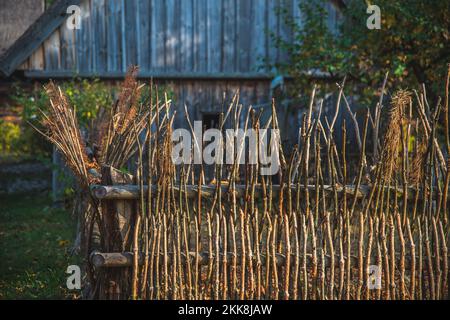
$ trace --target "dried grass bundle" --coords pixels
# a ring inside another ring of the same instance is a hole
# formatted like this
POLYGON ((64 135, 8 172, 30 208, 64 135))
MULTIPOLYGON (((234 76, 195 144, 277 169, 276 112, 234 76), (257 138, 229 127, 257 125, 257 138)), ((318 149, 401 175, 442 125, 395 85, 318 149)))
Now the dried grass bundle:
POLYGON ((393 95, 391 103, 391 108, 389 116, 389 122, 386 133, 385 135, 381 160, 382 172, 386 181, 390 181, 392 176, 393 171, 397 168, 398 163, 397 161, 401 144, 401 133, 403 126, 403 122, 405 118, 405 111, 411 99, 411 92, 404 90, 399 90, 393 95))
POLYGON ((99 182, 97 177, 91 175, 89 169, 95 169, 99 171, 101 165, 110 165, 118 169, 124 166, 137 149, 135 137, 140 135, 147 125, 147 120, 150 112, 149 108, 144 108, 140 102, 143 85, 139 84, 136 79, 138 69, 135 65, 129 68, 118 100, 110 110, 101 107, 91 135, 90 142, 94 150, 95 157, 91 160, 87 155, 85 143, 80 132, 75 110, 69 103, 67 98, 61 90, 52 82, 46 85, 45 89, 49 97, 50 103, 48 114, 41 110, 43 118, 42 125, 46 128, 45 133, 36 128, 35 129, 46 137, 62 154, 68 166, 74 173, 82 185, 86 187, 90 184, 99 182))
POLYGON ((412 184, 416 185, 421 182, 422 182, 424 175, 424 164, 426 156, 427 146, 427 142, 424 138, 419 144, 412 160, 411 167, 411 169, 409 173, 409 180, 412 184))
POLYGON ((122 83, 121 91, 116 107, 115 114, 117 118, 115 119, 117 120, 115 124, 118 131, 123 132, 126 128, 132 121, 136 115, 137 111, 137 104, 141 96, 141 92, 142 86, 140 86, 136 79, 139 70, 137 66, 131 66, 128 71, 123 84, 122 83))
POLYGON ((111 110, 101 105, 95 118, 94 118, 89 127, 89 144, 93 149, 94 154, 96 159, 101 159, 101 150, 103 145, 103 141, 105 137, 105 133, 107 132, 111 114, 111 110))
POLYGON ((149 114, 149 109, 145 109, 142 105, 138 105, 141 98, 141 92, 144 85, 140 85, 136 79, 138 67, 132 66, 128 71, 124 82, 122 85, 118 101, 112 109, 110 114, 107 118, 108 125, 102 125, 102 127, 107 127, 106 136, 101 136, 99 143, 101 147, 100 158, 101 164, 110 165, 116 168, 120 168, 124 166, 130 157, 135 153, 137 148, 135 139, 136 135, 140 135, 146 126, 146 120, 149 114))
POLYGON ((98 165, 95 160, 91 161, 88 157, 86 151, 85 144, 82 138, 78 125, 75 109, 71 107, 66 97, 59 87, 51 81, 44 87, 50 101, 48 114, 39 109, 43 117, 42 124, 46 129, 45 133, 36 128, 35 129, 46 137, 62 154, 68 166, 73 172, 83 186, 87 187, 90 183, 94 182, 95 178, 89 175, 88 171, 92 168, 98 169, 98 165))

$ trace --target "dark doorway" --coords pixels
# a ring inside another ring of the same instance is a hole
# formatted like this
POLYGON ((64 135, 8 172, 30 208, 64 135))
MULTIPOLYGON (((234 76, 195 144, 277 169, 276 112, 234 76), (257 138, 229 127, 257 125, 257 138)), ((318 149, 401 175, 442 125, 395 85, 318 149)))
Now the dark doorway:
POLYGON ((220 114, 218 113, 204 113, 203 116, 202 121, 203 123, 202 124, 204 129, 207 130, 212 128, 219 129, 220 123, 219 124, 220 118, 220 114))

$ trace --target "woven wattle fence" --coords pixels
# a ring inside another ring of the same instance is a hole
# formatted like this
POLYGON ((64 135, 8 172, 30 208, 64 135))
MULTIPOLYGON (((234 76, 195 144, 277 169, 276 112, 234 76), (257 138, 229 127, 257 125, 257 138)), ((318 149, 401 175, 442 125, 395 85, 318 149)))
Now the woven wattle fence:
MULTIPOLYGON (((101 250, 94 251, 89 258, 100 280, 99 298, 169 299, 448 299, 448 195, 449 169, 442 160, 442 152, 435 138, 436 118, 421 117, 423 127, 413 127, 407 115, 412 113, 409 93, 400 92, 393 100, 386 134, 379 148, 379 160, 370 168, 366 152, 369 112, 365 118, 363 130, 357 133, 361 142, 359 158, 351 165, 347 164, 346 126, 341 127, 344 144, 339 152, 333 138, 333 122, 325 131, 319 119, 312 119, 312 105, 303 121, 300 143, 286 160, 282 149, 279 156, 281 168, 275 177, 260 175, 260 164, 228 165, 216 164, 214 168, 215 182, 206 186, 203 165, 188 164, 175 166, 171 160, 170 120, 163 132, 150 132, 145 145, 138 141, 137 169, 134 178, 107 166, 103 170, 102 181, 108 181, 109 185, 91 186, 91 193, 98 200, 101 211, 104 239, 101 250), (412 135, 421 138, 410 151, 408 145, 412 135)), ((256 112, 249 110, 244 130, 261 127, 256 112)), ((240 109, 231 105, 227 113, 233 112, 236 120, 240 109)), ((273 107, 272 128, 277 128, 276 113, 273 107)))
MULTIPOLYGON (((350 111, 341 85, 333 120, 321 117, 322 100, 315 100, 315 88, 302 121, 298 144, 285 151, 279 143, 277 157, 280 167, 275 176, 261 175, 262 164, 238 163, 243 148, 236 142, 232 146, 233 164, 176 164, 172 161, 174 113, 170 111, 170 100, 149 94, 151 100, 138 104, 141 86, 133 79, 133 68, 123 86, 122 92, 105 123, 99 123, 98 154, 88 159, 76 123, 75 115, 60 91, 53 84, 49 87, 53 110, 45 124, 50 132, 49 139, 56 145, 79 180, 89 202, 84 230, 88 297, 102 299, 448 299, 448 272, 450 155, 448 120, 445 122, 446 146, 436 137, 441 112, 448 119, 448 103, 431 108, 424 91, 416 92, 415 100, 409 92, 401 91, 392 96, 385 126, 381 126, 382 98, 374 110, 367 110, 361 127, 354 114, 350 112, 352 123, 335 129, 337 114, 350 111), (357 137, 355 146, 347 145, 347 129, 357 137), (121 170, 132 158, 137 160, 130 173, 121 170), (348 156, 349 147, 360 152, 356 158, 348 156), (338 130, 343 144, 337 147, 334 138, 338 130), (207 171, 213 172, 214 180, 206 182, 207 171), (347 108, 340 107, 342 100, 347 108)), ((235 130, 279 129, 274 102, 270 118, 263 124, 260 111, 239 106, 237 94, 220 118, 220 132, 228 125, 235 130)), ((190 153, 203 148, 203 141, 195 141, 190 153)), ((194 137, 192 122, 186 109, 186 120, 194 137)), ((222 142, 219 146, 225 150, 228 145, 222 142)))
MULTIPOLYGON (((164 197, 155 185, 152 189, 153 207, 158 199, 165 197, 172 203, 159 203, 160 211, 141 225, 138 250, 134 252, 131 238, 139 211, 139 187, 134 185, 94 186, 93 193, 112 214, 118 217, 123 250, 107 252, 94 251, 91 255, 91 262, 99 271, 119 273, 128 278, 124 289, 114 284, 116 290, 102 298, 128 298, 132 293, 133 267, 137 273, 136 296, 143 299, 444 299, 448 297, 448 262, 447 241, 442 220, 437 216, 407 216, 404 225, 399 211, 386 212, 383 208, 371 207, 366 214, 360 208, 367 204, 368 188, 362 188, 354 215, 329 212, 323 213, 320 207, 333 199, 334 193, 329 186, 302 188, 292 186, 290 191, 277 185, 267 185, 247 189, 242 185, 236 185, 236 217, 228 198, 233 196, 228 191, 229 187, 222 186, 222 210, 218 209, 217 186, 172 186, 164 197), (300 207, 304 202, 305 191, 309 193, 311 209, 307 215, 288 208, 300 197, 300 207), (369 273, 376 265, 381 278, 381 287, 376 287, 376 276, 369 273), (317 211, 314 199, 323 197, 317 211), (287 208, 280 208, 280 197, 284 198, 287 208), (200 200, 201 216, 196 213, 200 200), (253 214, 247 212, 252 206, 254 200, 253 214), (137 256, 137 267, 133 265, 137 256)), ((392 204, 404 195, 392 191, 392 204)), ((354 187, 348 187, 348 201, 351 205, 354 187)), ((338 202, 344 205, 344 195, 336 190, 338 202)), ((412 191, 409 201, 414 208, 415 197, 412 191)))

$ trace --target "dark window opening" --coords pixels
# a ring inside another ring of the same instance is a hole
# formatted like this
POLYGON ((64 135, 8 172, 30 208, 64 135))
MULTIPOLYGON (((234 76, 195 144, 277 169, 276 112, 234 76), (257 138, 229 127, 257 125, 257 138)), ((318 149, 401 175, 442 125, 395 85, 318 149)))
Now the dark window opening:
POLYGON ((220 118, 220 114, 218 113, 205 113, 204 115, 203 113, 202 124, 204 129, 207 130, 212 128, 219 129, 220 123, 219 124, 220 118))

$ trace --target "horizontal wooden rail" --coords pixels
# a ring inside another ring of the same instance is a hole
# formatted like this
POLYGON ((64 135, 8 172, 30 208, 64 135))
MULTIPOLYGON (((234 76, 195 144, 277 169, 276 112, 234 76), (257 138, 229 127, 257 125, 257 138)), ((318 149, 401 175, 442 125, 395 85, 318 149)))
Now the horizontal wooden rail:
MULTIPOLYGON (((95 185, 91 187, 92 194, 98 199, 107 199, 128 200, 139 199, 140 190, 138 185, 121 185, 105 186, 95 185)), ((200 188, 202 197, 207 198, 214 197, 217 187, 216 185, 204 185, 200 188)), ((187 185, 186 187, 182 187, 181 193, 187 193, 187 198, 197 198, 199 187, 196 185, 187 185)), ((246 185, 236 185, 236 198, 244 198, 246 190, 246 185)), ((263 188, 260 184, 255 187, 255 197, 263 197, 263 188)), ((222 196, 226 198, 228 190, 231 193, 230 187, 227 185, 221 185, 222 196)), ((367 194, 370 190, 369 187, 360 187, 358 195, 360 197, 367 194)), ((273 185, 273 195, 276 197, 280 190, 280 185, 273 185)), ((347 186, 346 192, 349 194, 354 194, 354 186, 347 186)), ((178 195, 180 191, 180 186, 172 186, 176 195, 178 195)), ((328 192, 334 191, 333 190, 332 186, 325 185, 324 190, 328 192)), ((337 192, 343 192, 343 187, 341 186, 336 186, 337 192)), ((156 193, 157 189, 156 185, 152 185, 152 193, 156 193)), ((315 185, 308 185, 308 190, 315 190, 315 185)), ((296 190, 298 185, 291 185, 291 190, 296 190)), ((148 189, 148 185, 144 185, 144 192, 147 193, 148 189)), ((301 189, 305 189, 302 185, 301 189)), ((248 188, 250 192, 250 187, 248 187, 248 188)))
MULTIPOLYGON (((91 263, 97 268, 131 267, 133 262, 133 252, 107 253, 103 253, 96 251, 91 254, 90 259, 91 263)), ((189 252, 191 263, 194 263, 197 257, 199 265, 208 265, 210 258, 209 252, 201 252, 197 254, 194 252, 189 252)), ((285 254, 276 253, 277 266, 283 266, 285 262, 285 254)), ((231 262, 234 257, 234 253, 228 251, 227 256, 227 261, 231 262)), ((266 260, 266 255, 261 254, 260 256, 261 264, 264 264, 266 260)), ((186 262, 186 255, 184 252, 180 254, 183 264, 186 262)), ((169 265, 171 262, 173 253, 169 253, 167 257, 169 265)), ((237 264, 240 264, 241 259, 241 255, 236 255, 237 264)), ((163 263, 164 254, 161 251, 160 256, 160 263, 163 263)), ((143 264, 144 258, 141 254, 139 260, 139 264, 143 264)), ((352 256, 352 258, 356 264, 357 256, 352 256)), ((256 256, 253 255, 254 264, 257 262, 256 256)), ((308 259, 312 259, 312 254, 307 254, 308 259)), ((331 256, 326 255, 327 263, 331 256)), ((223 258, 223 252, 219 255, 223 258)), ((214 253, 210 259, 214 259, 214 253)), ((295 257, 293 253, 291 257, 295 257)), ((335 266, 339 266, 337 262, 335 266)))
MULTIPOLYGON (((110 186, 94 185, 91 187, 91 191, 94 197, 98 199, 111 200, 134 200, 139 199, 140 189, 138 185, 114 185, 110 186)), ((200 187, 201 196, 205 198, 210 198, 214 197, 217 187, 216 185, 204 185, 200 187)), ((195 198, 198 196, 199 188, 197 185, 188 185, 182 188, 181 192, 186 194, 188 198, 195 198)), ((236 198, 244 198, 247 187, 250 193, 250 186, 241 185, 236 185, 236 198)), ((372 186, 364 185, 359 187, 357 194, 357 197, 361 198, 369 194, 372 186)), ((221 191, 222 197, 227 197, 231 192, 229 185, 221 185, 221 191)), ((255 185, 255 197, 260 199, 263 195, 263 187, 260 185, 255 185)), ((344 189, 348 195, 353 195, 355 190, 355 185, 349 185, 344 189)), ((414 199, 416 192, 416 188, 408 188, 408 199, 414 199)), ((280 190, 280 185, 273 185, 273 196, 278 197, 280 190)), ((326 192, 332 192, 334 188, 330 185, 326 185, 320 188, 326 192)), ((344 190, 343 186, 337 185, 335 190, 339 193, 343 192, 344 190)), ((180 186, 173 186, 175 195, 178 195, 180 191, 180 186)), ((157 190, 157 185, 151 185, 152 193, 155 194, 157 190)), ((308 190, 313 191, 316 189, 315 185, 307 185, 308 190)), ((403 189, 399 187, 396 192, 400 195, 403 194, 403 189)), ((293 184, 291 186, 291 190, 297 190, 297 185, 293 184)), ((148 186, 144 185, 144 193, 147 194, 148 190, 148 186)), ((305 189, 305 185, 300 185, 301 190, 305 189)), ((395 187, 390 187, 391 191, 395 191, 395 187)), ((433 193, 433 198, 436 198, 436 193, 433 193)), ((418 196, 422 198, 422 193, 418 196)), ((387 190, 389 187, 385 187, 387 190)))
MULTIPOLYGON (((98 268, 131 267, 133 263, 133 252, 104 253, 95 251, 90 254, 90 260, 91 264, 98 268)), ((197 253, 193 252, 189 252, 190 259, 191 263, 194 263, 197 257, 199 265, 208 265, 210 258, 209 252, 203 252, 197 253)), ((284 266, 286 258, 285 254, 276 253, 276 262, 279 267, 284 266)), ((331 259, 330 254, 324 255, 326 262, 326 266, 329 268, 331 259)), ((227 261, 231 262, 234 257, 234 253, 228 251, 227 256, 227 261)), ((266 261, 266 255, 260 253, 260 259, 261 265, 264 265, 266 261)), ((359 260, 358 256, 352 255, 351 257, 352 263, 357 264, 359 260)), ((336 252, 335 257, 335 266, 338 267, 340 257, 336 252)), ((182 262, 186 264, 186 255, 184 252, 180 254, 182 262)), ((173 253, 169 252, 167 257, 169 265, 171 262, 173 253)), ((237 261, 237 265, 239 265, 241 261, 241 256, 239 253, 236 257, 237 261)), ((163 263, 164 253, 160 252, 160 263, 163 263)), ((140 255, 139 260, 139 264, 143 264, 144 256, 140 255)), ((409 265, 412 257, 408 256, 404 258, 409 265)), ((256 255, 252 255, 253 263, 257 263, 256 255)), ((312 255, 307 253, 306 257, 310 260, 312 260, 312 255)), ((294 253, 291 254, 291 259, 295 257, 294 253)), ((301 261, 304 255, 299 255, 301 261)), ((210 259, 214 259, 215 255, 213 254, 210 259)), ((223 258, 223 252, 219 255, 223 258)), ((400 256, 400 254, 396 252, 396 256, 400 256)), ((347 260, 346 255, 342 259, 347 260)), ((415 259, 418 259, 417 254, 415 259)))

